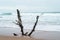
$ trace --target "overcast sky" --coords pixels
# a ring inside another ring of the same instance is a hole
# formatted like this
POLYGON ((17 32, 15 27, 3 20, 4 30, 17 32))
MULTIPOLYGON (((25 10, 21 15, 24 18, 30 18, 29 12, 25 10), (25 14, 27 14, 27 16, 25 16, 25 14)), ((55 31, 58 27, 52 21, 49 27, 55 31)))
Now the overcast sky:
POLYGON ((56 12, 60 12, 60 0, 0 0, 0 11, 5 9, 8 10, 16 10, 17 8, 22 10, 20 11, 28 11, 28 12, 32 11, 37 12, 41 12, 39 11, 44 12, 45 11, 46 12, 47 11, 52 12, 50 11, 56 12))

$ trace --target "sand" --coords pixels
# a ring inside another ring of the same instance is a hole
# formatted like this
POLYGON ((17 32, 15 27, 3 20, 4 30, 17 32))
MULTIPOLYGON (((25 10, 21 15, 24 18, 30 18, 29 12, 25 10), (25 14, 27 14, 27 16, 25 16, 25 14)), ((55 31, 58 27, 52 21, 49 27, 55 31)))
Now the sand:
MULTIPOLYGON (((32 33, 34 34, 31 35, 31 38, 27 36, 28 37, 22 36, 21 35, 21 31, 20 33, 19 29, 9 28, 0 28, 0 40, 60 40, 60 31, 46 31, 38 30, 34 30, 36 31, 32 33), (14 33, 18 34, 18 37, 16 37, 12 34, 14 33), (2 37, 2 35, 3 35, 3 36, 2 37)), ((24 32, 30 32, 29 28, 28 30, 24 30, 24 32)))
POLYGON ((42 39, 38 39, 26 36, 17 37, 13 36, 0 36, 0 40, 44 40, 42 39))

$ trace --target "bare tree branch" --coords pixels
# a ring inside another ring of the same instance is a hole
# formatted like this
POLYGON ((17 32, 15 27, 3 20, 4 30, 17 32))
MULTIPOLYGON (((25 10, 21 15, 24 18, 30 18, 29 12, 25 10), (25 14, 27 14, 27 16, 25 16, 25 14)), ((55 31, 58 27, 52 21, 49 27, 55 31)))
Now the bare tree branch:
POLYGON ((18 9, 17 8, 17 12, 18 22, 19 26, 21 29, 22 35, 24 35, 23 27, 20 14, 18 9))
MULTIPOLYGON (((19 26, 21 29, 22 36, 23 35, 27 36, 27 33, 29 37, 30 35, 31 37, 31 35, 35 30, 35 28, 37 24, 39 16, 36 17, 36 21, 33 27, 33 28, 29 34, 28 33, 29 32, 24 33, 22 22, 20 13, 18 9, 17 10, 17 14, 18 20, 15 21, 18 22, 14 24, 20 25, 19 26)), ((16 35, 15 32, 14 35, 16 35)))
POLYGON ((19 25, 19 23, 13 22, 14 23, 17 25, 19 25))
POLYGON ((39 16, 37 16, 36 19, 36 21, 31 32, 27 35, 30 36, 31 36, 31 35, 35 30, 35 28, 37 24, 39 16))

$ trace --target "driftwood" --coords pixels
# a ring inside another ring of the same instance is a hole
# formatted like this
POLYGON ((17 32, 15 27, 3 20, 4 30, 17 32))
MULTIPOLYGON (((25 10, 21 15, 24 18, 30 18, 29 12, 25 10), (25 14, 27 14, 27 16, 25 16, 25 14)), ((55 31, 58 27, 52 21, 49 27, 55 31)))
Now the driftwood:
POLYGON ((17 23, 21 29, 21 31, 22 35, 26 36, 28 32, 24 33, 23 27, 24 27, 22 24, 21 16, 19 10, 17 8, 17 12, 18 22, 16 19, 17 23))
POLYGON ((13 33, 14 36, 19 36, 15 33, 13 33))
POLYGON ((27 33, 24 34, 24 32, 22 22, 20 14, 18 8, 17 10, 17 14, 18 20, 18 24, 21 29, 21 31, 22 35, 26 35, 27 33))
MULTIPOLYGON (((18 20, 15 21, 18 22, 14 24, 20 25, 18 26, 22 29, 21 30, 22 35, 27 36, 31 36, 31 35, 35 30, 35 28, 37 24, 39 16, 36 17, 36 21, 33 27, 33 28, 29 34, 27 33, 29 32, 24 33, 24 28, 23 30, 24 25, 23 27, 21 17, 19 10, 17 8, 17 14, 18 20)), ((17 37, 17 34, 13 33, 15 37, 16 35, 17 37)))
POLYGON ((35 30, 35 28, 37 24, 39 16, 37 16, 36 19, 36 21, 31 32, 27 35, 30 36, 31 36, 31 35, 35 30))

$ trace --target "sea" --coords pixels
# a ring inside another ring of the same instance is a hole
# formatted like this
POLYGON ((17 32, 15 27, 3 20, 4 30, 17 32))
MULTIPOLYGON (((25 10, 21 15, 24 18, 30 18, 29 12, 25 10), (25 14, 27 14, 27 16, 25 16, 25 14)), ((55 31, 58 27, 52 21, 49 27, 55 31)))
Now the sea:
MULTIPOLYGON (((59 31, 60 33, 60 13, 36 13, 30 12, 32 13, 20 13, 22 21, 22 23, 24 27, 24 29, 27 29, 32 30, 33 27, 35 22, 36 22, 36 17, 39 16, 38 22, 35 29, 36 30, 49 31, 59 31)), ((17 18, 17 13, 0 13, 0 34, 8 34, 9 35, 11 33, 16 33, 14 32, 18 33, 17 32, 19 33, 20 32, 20 28, 16 23, 18 22, 15 20, 19 20, 17 18)))

